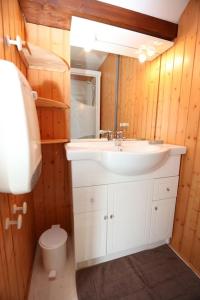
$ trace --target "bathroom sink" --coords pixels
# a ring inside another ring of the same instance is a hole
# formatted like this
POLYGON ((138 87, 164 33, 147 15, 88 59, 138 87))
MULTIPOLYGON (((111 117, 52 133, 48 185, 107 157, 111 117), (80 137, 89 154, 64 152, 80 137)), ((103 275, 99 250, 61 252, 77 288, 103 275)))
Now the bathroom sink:
POLYGON ((105 168, 110 171, 117 174, 131 176, 143 174, 151 172, 161 167, 167 160, 170 155, 178 155, 186 153, 186 147, 164 144, 149 144, 148 141, 123 141, 121 146, 115 146, 115 143, 113 141, 95 142, 83 142, 79 142, 69 143, 65 145, 67 157, 68 160, 93 160, 99 163, 105 168))
POLYGON ((134 175, 143 174, 152 171, 160 166, 168 157, 169 153, 169 149, 166 148, 162 149, 158 147, 153 147, 152 149, 148 149, 149 147, 145 149, 127 149, 120 151, 102 151, 100 157, 100 162, 104 167, 113 172, 124 175, 134 175))

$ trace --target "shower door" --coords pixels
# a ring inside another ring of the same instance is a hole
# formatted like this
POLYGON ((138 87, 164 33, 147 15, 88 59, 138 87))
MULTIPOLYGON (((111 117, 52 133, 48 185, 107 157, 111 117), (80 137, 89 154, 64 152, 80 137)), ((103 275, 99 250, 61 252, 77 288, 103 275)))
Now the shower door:
POLYGON ((95 138, 99 137, 100 119, 100 75, 101 73, 97 71, 86 70, 82 69, 73 69, 72 67, 71 76, 71 137, 73 139, 86 139, 95 138))

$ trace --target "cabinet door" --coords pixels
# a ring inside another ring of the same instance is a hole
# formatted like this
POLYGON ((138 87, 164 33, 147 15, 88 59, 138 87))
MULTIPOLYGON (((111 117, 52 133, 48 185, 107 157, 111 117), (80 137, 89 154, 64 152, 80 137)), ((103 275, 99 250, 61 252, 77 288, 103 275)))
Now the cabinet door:
POLYGON ((142 182, 134 182, 117 184, 109 185, 108 190, 108 253, 112 253, 130 249, 139 247, 146 244, 148 239, 148 230, 150 222, 151 202, 152 197, 153 185, 152 181, 144 181, 142 182))
POLYGON ((152 202, 151 224, 150 229, 150 243, 156 243, 154 242, 164 241, 170 238, 172 234, 173 223, 174 215, 175 208, 176 198, 168 198, 170 199, 165 199, 152 202))
POLYGON ((80 262, 92 259, 106 255, 106 250, 107 228, 107 211, 97 211, 93 212, 78 214, 74 216, 75 243, 75 250, 76 262, 80 262))

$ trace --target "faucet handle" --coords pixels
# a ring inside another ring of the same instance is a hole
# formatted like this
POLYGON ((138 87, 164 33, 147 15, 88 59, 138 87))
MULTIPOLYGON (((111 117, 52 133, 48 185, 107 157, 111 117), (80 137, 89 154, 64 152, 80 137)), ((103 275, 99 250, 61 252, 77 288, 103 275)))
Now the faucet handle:
POLYGON ((113 138, 113 131, 111 130, 101 130, 100 129, 99 134, 105 136, 108 140, 112 140, 113 138))
POLYGON ((117 131, 116 132, 116 139, 123 139, 123 131, 121 130, 117 131))

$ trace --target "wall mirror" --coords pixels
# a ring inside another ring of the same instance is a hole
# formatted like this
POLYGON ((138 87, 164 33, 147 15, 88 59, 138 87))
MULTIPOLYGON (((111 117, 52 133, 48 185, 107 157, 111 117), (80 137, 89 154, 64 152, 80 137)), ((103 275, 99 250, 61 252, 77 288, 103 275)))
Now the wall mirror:
MULTIPOLYGON (((139 102, 143 92, 144 87, 140 86, 140 76, 145 76, 147 67, 145 61, 152 61, 158 56, 172 46, 173 42, 164 40, 143 34, 112 26, 72 16, 71 35, 70 41, 71 45, 71 135, 71 139, 90 138, 99 138, 99 130, 114 130, 123 129, 125 137, 132 138, 143 138, 142 130, 138 130, 138 124, 136 124, 134 116, 142 111, 145 107, 139 107, 139 102), (82 30, 80 34, 80 27, 82 30)), ((141 122, 145 122, 143 116, 141 122)), ((154 102, 154 111, 156 111, 155 106, 154 102)), ((139 119, 137 116, 137 123, 139 119)))

